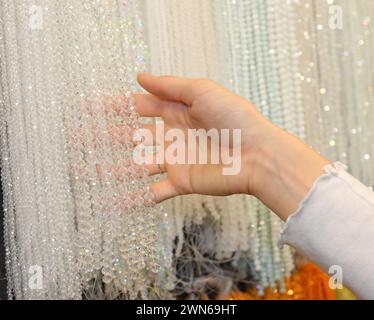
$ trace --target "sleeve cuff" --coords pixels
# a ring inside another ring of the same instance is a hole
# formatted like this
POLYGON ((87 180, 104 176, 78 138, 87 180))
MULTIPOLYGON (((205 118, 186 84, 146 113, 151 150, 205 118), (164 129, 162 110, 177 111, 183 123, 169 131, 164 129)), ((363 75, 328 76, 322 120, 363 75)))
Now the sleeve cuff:
POLYGON ((340 267, 344 275, 344 284, 360 296, 369 299, 374 299, 374 235, 374 193, 352 176, 346 172, 346 167, 339 162, 324 168, 326 173, 317 179, 305 199, 301 202, 297 211, 289 217, 286 224, 281 233, 278 243, 280 247, 286 244, 291 246, 319 265, 327 272, 334 266, 340 267))

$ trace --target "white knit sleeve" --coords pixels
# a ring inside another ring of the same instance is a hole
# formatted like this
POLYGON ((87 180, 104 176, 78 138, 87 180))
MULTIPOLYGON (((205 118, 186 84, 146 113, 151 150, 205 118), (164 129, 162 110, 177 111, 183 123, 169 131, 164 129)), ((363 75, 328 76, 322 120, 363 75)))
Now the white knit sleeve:
POLYGON ((341 267, 344 284, 361 298, 368 299, 374 299, 374 193, 347 172, 341 163, 325 167, 326 174, 320 177, 302 203, 296 213, 290 216, 284 229, 281 233, 279 244, 281 246, 285 244, 291 245, 327 271, 333 266, 341 267))

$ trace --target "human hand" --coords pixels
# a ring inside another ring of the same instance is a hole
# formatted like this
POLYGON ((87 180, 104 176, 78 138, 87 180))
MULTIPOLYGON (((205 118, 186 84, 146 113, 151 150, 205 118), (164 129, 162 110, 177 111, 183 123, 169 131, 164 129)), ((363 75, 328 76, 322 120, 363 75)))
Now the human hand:
MULTIPOLYGON (((240 154, 240 172, 235 175, 224 175, 222 170, 225 166, 224 162, 201 164, 176 164, 168 163, 168 159, 160 166, 153 164, 148 166, 151 176, 160 173, 160 169, 168 174, 166 179, 153 185, 153 189, 158 202, 180 195, 195 193, 199 194, 221 196, 235 194, 247 194, 254 195, 284 220, 295 211, 310 189, 314 182, 323 172, 323 167, 331 163, 296 137, 275 126, 261 115, 251 103, 219 85, 209 80, 179 78, 175 77, 157 77, 147 74, 140 74, 138 80, 142 87, 151 94, 136 94, 137 109, 142 116, 151 117, 161 117, 165 124, 165 132, 172 128, 177 128, 185 132, 191 129, 203 129, 207 130, 240 129, 241 133, 240 154)), ((150 130, 156 131, 151 125, 150 130)), ((230 150, 236 146, 229 146, 230 150)))
MULTIPOLYGON (((159 165, 155 163, 147 165, 151 175, 159 174, 161 170, 167 173, 167 178, 160 182, 154 183, 153 188, 157 202, 179 195, 196 193, 200 194, 221 196, 240 193, 251 194, 251 176, 253 160, 260 143, 272 126, 256 109, 251 103, 239 96, 212 81, 203 79, 190 79, 175 77, 156 77, 149 74, 140 74, 138 80, 140 85, 151 94, 139 94, 135 95, 137 108, 141 116, 148 117, 162 117, 165 132, 171 129, 181 129, 187 138, 189 129, 219 130, 230 129, 239 129, 241 134, 241 141, 240 146, 229 145, 230 153, 236 146, 240 152, 237 160, 241 162, 238 174, 234 175, 223 175, 223 169, 226 165, 221 161, 217 163, 181 164, 172 164, 166 157, 164 162, 159 165)), ((150 130, 156 135, 156 126, 145 126, 150 130)), ((218 143, 220 148, 224 148, 221 142, 213 141, 212 143, 218 143)), ((191 153, 195 150, 187 150, 191 153)), ((208 153, 213 148, 209 148, 208 153)))

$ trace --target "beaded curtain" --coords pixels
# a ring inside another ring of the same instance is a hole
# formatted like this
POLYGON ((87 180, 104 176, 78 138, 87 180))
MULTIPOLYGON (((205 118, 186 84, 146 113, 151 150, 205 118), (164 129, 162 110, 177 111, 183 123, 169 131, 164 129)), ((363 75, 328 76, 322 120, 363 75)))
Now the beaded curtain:
POLYGON ((0 7, 1 27, 0 50, 1 72, 1 145, 5 222, 6 264, 8 279, 8 296, 17 299, 55 299, 160 297, 165 295, 162 288, 166 282, 165 271, 171 264, 170 234, 167 214, 153 204, 153 195, 148 185, 146 171, 134 163, 131 133, 139 124, 132 94, 136 73, 144 68, 143 41, 139 33, 142 27, 137 1, 48 1, 3 0, 0 7))
POLYGON ((133 144, 129 134, 142 122, 135 110, 132 92, 138 89, 135 82, 137 72, 148 69, 157 74, 171 74, 214 79, 254 102, 266 117, 301 138, 332 159, 339 159, 348 164, 354 174, 368 184, 373 185, 374 166, 372 162, 371 125, 373 121, 372 20, 374 5, 373 1, 327 0, 98 0, 92 1, 0 0, 0 125, 2 181, 4 193, 4 231, 9 297, 19 299, 162 298, 185 294, 198 299, 208 286, 215 286, 224 294, 240 283, 255 287, 261 296, 267 286, 285 292, 284 279, 292 273, 294 266, 291 248, 278 249, 276 241, 283 224, 272 212, 250 197, 238 196, 223 198, 192 196, 178 198, 167 203, 167 210, 154 205, 146 170, 132 161, 133 144), (331 27, 331 17, 341 8, 343 29, 331 27), (38 278, 38 271, 42 271, 42 286, 38 278))

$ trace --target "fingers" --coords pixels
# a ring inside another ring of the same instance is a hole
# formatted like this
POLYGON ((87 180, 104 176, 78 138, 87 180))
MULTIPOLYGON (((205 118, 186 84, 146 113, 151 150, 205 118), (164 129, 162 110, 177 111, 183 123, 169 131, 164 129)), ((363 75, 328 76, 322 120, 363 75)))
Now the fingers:
POLYGON ((157 145, 157 130, 155 125, 151 124, 144 124, 146 125, 142 125, 139 129, 135 129, 132 133, 132 138, 135 143, 141 143, 146 146, 152 146, 157 145))
POLYGON ((169 179, 166 179, 159 182, 155 183, 151 186, 155 196, 155 203, 159 203, 168 199, 175 197, 179 195, 177 191, 169 179))
POLYGON ((155 117, 164 118, 165 114, 169 114, 169 119, 171 115, 176 115, 182 110, 186 107, 184 103, 172 101, 164 100, 157 97, 151 94, 134 94, 136 106, 137 111, 141 117, 155 117))
POLYGON ((153 164, 149 164, 145 165, 146 169, 148 170, 148 174, 149 176, 153 176, 161 174, 164 174, 166 172, 166 168, 165 165, 160 164, 159 166, 156 162, 151 163, 153 164))
POLYGON ((166 164, 161 162, 160 160, 160 156, 156 148, 156 151, 150 152, 146 152, 142 157, 141 161, 141 165, 145 167, 147 170, 149 176, 159 175, 162 174, 167 173, 167 169, 166 164))
POLYGON ((134 97, 135 97, 136 107, 139 114, 143 117, 160 117, 162 116, 163 108, 164 105, 162 100, 152 95, 146 94, 135 94, 134 97))
POLYGON ((167 169, 165 163, 160 163, 159 158, 159 156, 157 152, 153 152, 151 153, 147 153, 144 157, 144 165, 148 172, 148 175, 151 176, 167 173, 167 169))
POLYGON ((150 74, 144 73, 138 74, 138 81, 141 86, 147 91, 163 99, 182 102, 188 105, 191 105, 195 97, 196 93, 196 89, 193 84, 194 80, 190 79, 170 76, 164 76, 158 77, 150 74))

